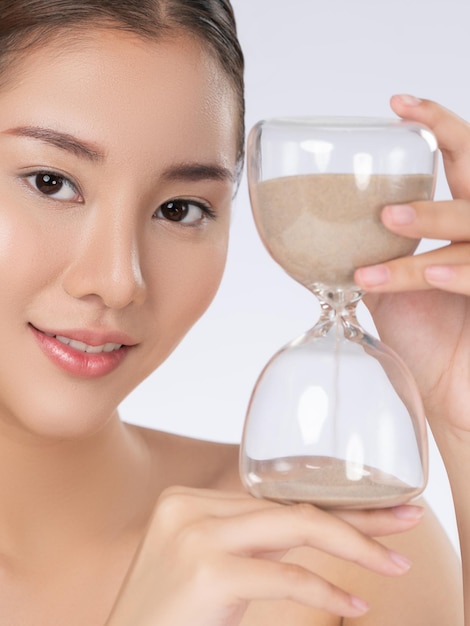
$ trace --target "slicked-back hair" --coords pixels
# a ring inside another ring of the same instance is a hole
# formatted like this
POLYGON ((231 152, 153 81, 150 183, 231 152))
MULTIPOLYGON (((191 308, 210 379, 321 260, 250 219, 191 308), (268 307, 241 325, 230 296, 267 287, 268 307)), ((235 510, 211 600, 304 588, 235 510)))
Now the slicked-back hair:
POLYGON ((46 44, 53 37, 67 34, 72 37, 93 26, 128 31, 145 39, 158 40, 173 31, 182 31, 192 35, 215 57, 231 82, 237 98, 239 111, 237 156, 239 171, 242 165, 244 150, 244 58, 238 39, 233 9, 229 0, 0 0, 0 88, 14 78, 15 63, 35 47, 46 44))

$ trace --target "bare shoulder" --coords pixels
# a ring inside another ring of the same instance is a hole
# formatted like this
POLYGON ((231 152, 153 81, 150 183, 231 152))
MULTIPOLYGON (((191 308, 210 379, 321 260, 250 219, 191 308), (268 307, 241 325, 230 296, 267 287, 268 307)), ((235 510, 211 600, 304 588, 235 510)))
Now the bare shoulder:
POLYGON ((352 620, 341 620, 331 615, 287 602, 276 603, 264 602, 252 603, 242 626, 268 623, 272 626, 280 626, 290 622, 303 626, 395 626, 413 626, 424 624, 428 626, 440 626, 444 624, 463 625, 463 605, 460 561, 438 520, 426 503, 420 502, 425 508, 425 515, 421 524, 412 531, 378 539, 391 549, 407 556, 412 562, 411 570, 404 576, 395 578, 379 576, 356 565, 311 548, 299 548, 288 553, 283 560, 301 565, 334 584, 366 600, 372 609, 363 617, 352 620))
MULTIPOLYGON (((300 626, 361 626, 414 626, 418 624, 437 626, 448 624, 459 626, 463 624, 463 611, 461 569, 460 561, 438 520, 426 503, 422 502, 426 512, 420 524, 411 531, 379 539, 390 548, 407 556, 412 562, 412 568, 404 577, 386 578, 312 548, 299 548, 286 554, 284 560, 299 564, 338 586, 368 601, 372 609, 364 617, 349 621, 288 602, 252 602, 245 616, 243 626, 266 624, 281 626, 290 623, 300 626)), ((239 491, 243 489, 238 474, 238 446, 194 439, 146 429, 138 429, 139 436, 143 437, 151 457, 156 493, 163 488, 176 485, 199 488, 239 491)))
POLYGON ((371 611, 361 619, 344 622, 344 626, 387 626, 425 624, 429 626, 439 626, 443 624, 463 625, 463 607, 461 569, 460 560, 442 526, 429 506, 423 501, 425 512, 422 522, 413 530, 381 539, 389 548, 407 556, 413 562, 410 571, 404 576, 396 578, 384 578, 351 565, 343 573, 346 583, 351 591, 367 599, 371 606, 371 611))
POLYGON ((243 490, 239 479, 238 466, 239 445, 201 440, 146 428, 132 426, 143 439, 149 451, 155 475, 161 476, 165 474, 167 486, 177 485, 190 487, 232 490, 243 490))

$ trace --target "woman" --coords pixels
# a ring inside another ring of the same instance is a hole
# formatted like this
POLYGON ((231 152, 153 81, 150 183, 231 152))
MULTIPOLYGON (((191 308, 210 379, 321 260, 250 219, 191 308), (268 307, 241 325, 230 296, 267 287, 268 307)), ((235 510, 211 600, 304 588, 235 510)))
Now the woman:
MULTIPOLYGON (((229 0, 20 0, 2 3, 0 31, 0 276, 3 287, 0 306, 2 358, 0 369, 0 512, 1 622, 13 626, 180 626, 226 626, 259 624, 338 625, 360 616, 356 624, 461 624, 459 565, 433 515, 416 504, 377 512, 339 512, 334 515, 306 505, 288 507, 247 497, 239 483, 236 447, 189 440, 120 423, 116 408, 123 398, 166 358, 209 304, 219 284, 225 260, 231 204, 243 157, 243 62, 229 0)), ((449 180, 461 185, 470 141, 457 143, 466 126, 437 105, 395 101, 396 113, 428 122, 449 154, 449 180)), ((456 338, 449 330, 441 365, 423 361, 430 339, 411 355, 401 351, 419 377, 425 398, 435 402, 425 383, 444 370, 456 338)), ((465 443, 447 443, 445 434, 465 425, 452 424, 453 412, 442 380, 436 421, 449 462, 465 443)), ((390 281, 374 289, 416 289, 416 259, 388 266, 390 281)), ((427 311, 426 299, 419 295, 386 296, 401 312, 413 334, 414 311, 427 311)), ((440 213, 438 204, 416 205, 416 222, 394 227, 421 236, 428 226, 421 219, 423 208, 440 213)), ((450 218, 432 236, 446 237, 467 201, 443 207, 450 218)), ((428 295, 461 314, 466 297, 434 292, 428 295)), ((388 341, 401 348, 386 323, 391 304, 376 303, 376 314, 388 341)), ((445 263, 455 263, 458 245, 443 252, 445 263)), ((459 492, 459 506, 465 507, 466 495, 459 492)), ((363 271, 357 280, 371 282, 363 271)), ((436 318, 435 337, 442 330, 436 318)))

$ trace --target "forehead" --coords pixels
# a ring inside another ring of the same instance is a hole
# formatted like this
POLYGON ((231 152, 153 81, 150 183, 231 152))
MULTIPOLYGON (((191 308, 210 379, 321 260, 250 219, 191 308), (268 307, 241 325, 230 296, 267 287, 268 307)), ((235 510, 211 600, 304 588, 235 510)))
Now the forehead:
POLYGON ((160 146, 164 150, 171 146, 174 159, 222 157, 230 167, 236 158, 236 97, 230 81, 215 58, 196 39, 181 33, 170 34, 158 41, 150 41, 129 33, 108 29, 101 29, 68 39, 60 37, 41 47, 36 47, 15 66, 15 76, 0 93, 0 128, 11 123, 18 125, 37 125, 49 127, 98 142, 113 155, 125 146, 129 151, 137 145, 141 154, 147 153, 153 159, 160 146))

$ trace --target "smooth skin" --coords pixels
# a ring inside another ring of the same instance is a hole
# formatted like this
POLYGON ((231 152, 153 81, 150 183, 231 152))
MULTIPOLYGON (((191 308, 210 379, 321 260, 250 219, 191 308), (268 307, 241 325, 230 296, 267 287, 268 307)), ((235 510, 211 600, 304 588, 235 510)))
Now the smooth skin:
MULTIPOLYGON (((357 624, 364 626, 385 626, 425 624, 463 624, 460 566, 438 523, 428 509, 419 527, 405 534, 386 538, 385 543, 412 558, 413 566, 406 576, 386 579, 379 575, 368 553, 366 570, 358 567, 365 564, 347 550, 355 550, 353 536, 345 537, 345 529, 333 524, 331 516, 311 507, 291 507, 278 512, 291 518, 277 526, 272 511, 251 516, 248 527, 260 533, 256 546, 268 552, 291 549, 285 560, 296 566, 282 571, 257 560, 261 554, 254 551, 245 527, 245 516, 238 516, 235 534, 224 500, 218 501, 210 512, 206 507, 201 518, 193 517, 194 503, 183 500, 196 494, 170 492, 170 511, 175 507, 177 512, 170 525, 178 556, 182 544, 188 552, 177 559, 163 529, 167 526, 161 518, 168 503, 166 494, 163 501, 163 511, 157 507, 145 541, 133 567, 135 578, 130 577, 122 592, 109 626, 123 626, 133 620, 139 605, 150 616, 148 624, 183 624, 189 618, 188 607, 180 602, 183 590, 174 597, 166 590, 155 606, 149 606, 148 599, 154 586, 156 573, 163 567, 162 578, 168 570, 163 556, 169 554, 171 563, 184 562, 186 566, 175 572, 181 591, 191 585, 194 601, 191 622, 199 624, 286 624, 325 626, 357 624), (328 519, 325 526, 315 538, 302 534, 302 544, 310 548, 299 548, 287 543, 281 529, 296 529, 298 517, 314 522, 328 519), (364 608, 354 600, 356 615, 347 604, 347 599, 330 586, 331 582, 368 600, 372 609, 360 616, 364 608), (204 589, 212 589, 214 614, 208 615, 204 589), (216 614, 216 598, 227 594, 226 607, 216 614), (242 617, 246 605, 243 601, 257 598, 266 601, 251 603, 242 617), (278 583, 287 595, 273 595, 278 583), (288 601, 272 603, 266 600, 285 597, 288 601), (247 556, 256 557, 256 563, 247 562, 247 556), (272 577, 272 585, 267 590, 264 585, 272 577), (221 574, 230 571, 230 582, 221 574), (315 573, 313 578, 299 566, 315 573), (148 596, 144 590, 145 580, 149 586, 148 596), (152 535, 157 542, 149 547, 152 535), (187 578, 185 572, 197 572, 187 578), (341 534, 331 536, 338 529, 341 534), (334 617, 339 612, 344 618, 334 617), (233 544, 234 533, 238 540, 233 544), (240 560, 240 549, 244 558, 240 560)), ((377 321, 390 331, 396 330, 396 315, 389 311, 397 297, 406 303, 405 333, 416 314, 410 307, 426 295, 415 290, 423 288, 407 279, 400 287, 413 292, 406 296, 388 296, 374 302, 377 321)), ((439 105, 432 104, 434 117, 428 116, 424 121, 435 131, 441 145, 445 145, 450 120, 455 122, 454 132, 459 135, 467 127, 439 105)), ((423 368, 418 378, 423 394, 428 390, 426 383, 430 367, 428 352, 423 359, 413 342, 412 356, 423 368)), ((407 110, 408 98, 394 98, 391 104, 399 115, 415 119, 407 110)), ((460 180, 447 153, 446 158, 447 172, 451 180, 460 180)), ((364 522, 352 514, 350 520, 365 532, 364 522)), ((411 266, 423 260, 414 258, 396 262, 411 266)), ((405 572, 408 568, 406 561, 398 558, 395 564, 405 572)), ((419 228, 406 234, 412 237, 426 236, 419 228)), ((441 233, 437 226, 431 234, 436 239, 441 233)), ((437 203, 429 202, 426 206, 433 211, 437 203)), ((383 215, 386 226, 389 209, 385 209, 383 215)), ((430 316, 424 303, 421 314, 430 316)), ((449 203, 458 211, 460 202, 449 203)), ((371 528, 371 533, 383 534, 380 530, 371 528)), ((415 333, 423 320, 417 320, 415 333)), ((430 399, 425 395, 428 412, 430 399)), ((402 353, 413 366, 410 356, 402 353)), ((468 495, 461 493, 465 503, 468 495)), ((441 409, 447 411, 447 401, 441 409)), ((422 348, 429 349, 424 340, 422 348)), ((260 504, 268 509, 273 505, 260 504)), ((417 513, 408 510, 410 517, 417 513)))
MULTIPOLYGON (((248 510, 244 515, 238 514, 235 527, 230 516, 234 502, 225 495, 210 494, 212 507, 207 505, 208 492, 198 494, 180 488, 164 494, 155 511, 146 538, 134 563, 132 573, 123 589, 108 626, 123 626, 135 620, 150 624, 182 624, 187 620, 200 625, 238 624, 247 625, 291 623, 320 626, 359 624, 363 626, 407 624, 463 624, 460 569, 458 561, 441 529, 428 509, 420 525, 413 531, 384 539, 385 544, 411 557, 413 564, 410 572, 405 559, 395 557, 396 574, 408 572, 405 576, 384 579, 385 568, 379 572, 369 551, 363 553, 367 561, 366 567, 359 555, 366 546, 360 547, 344 526, 332 521, 332 516, 310 506, 279 508, 272 504, 247 502, 248 510), (366 613, 358 600, 347 598, 337 588, 348 590, 369 601, 372 609, 366 613), (287 569, 266 562, 266 558, 280 552, 290 565, 287 569), (297 525, 306 519, 314 533, 314 537, 297 525), (195 501, 201 497, 201 514, 197 514, 195 501), (181 597, 192 599, 191 604, 181 603, 181 597), (220 598, 226 600, 220 608, 216 602, 220 598), (176 589, 173 596, 166 584, 176 589), (297 538, 290 544, 292 531, 297 538), (247 600, 265 600, 253 602, 247 607, 247 600), (185 564, 174 570, 174 563, 185 564), (280 516, 279 526, 273 513, 280 516), (208 589, 212 598, 208 607, 208 589), (272 604, 271 599, 285 600, 272 604)), ((388 534, 385 519, 380 522, 376 511, 369 518, 369 524, 379 522, 377 527, 369 529, 372 534, 388 534)), ((366 533, 366 514, 350 514, 345 518, 366 533)), ((417 511, 402 509, 398 514, 409 515, 408 521, 415 525, 417 511)), ((441 123, 449 113, 435 104, 441 123)), ((388 316, 395 328, 396 318, 388 316)), ((221 486, 231 486, 225 480, 221 486)), ((243 502, 235 502, 237 509, 243 502)))
MULTIPOLYGON (((413 505, 383 511, 327 513, 309 505, 285 506, 247 497, 239 483, 237 447, 200 442, 120 423, 116 408, 123 397, 162 362, 207 307, 219 284, 225 262, 236 162, 236 100, 226 76, 201 46, 182 34, 153 44, 126 33, 90 29, 82 41, 53 40, 22 60, 0 95, 0 315, 0 498, 0 622, 12 626, 251 626, 288 624, 326 626, 354 623, 411 626, 420 623, 436 626, 461 624, 459 565, 444 534, 428 509, 413 505), (118 332, 130 347, 119 366, 104 376, 72 374, 40 350, 36 333, 85 330, 99 336, 118 332), (182 199, 187 212, 182 222, 169 220, 168 204, 182 199), (49 175, 59 184, 51 194, 49 175)), ((437 105, 433 127, 442 125, 448 114, 437 105)), ((430 372, 422 371, 421 385, 430 372)), ((444 393, 441 408, 448 409, 444 393)))
MULTIPOLYGON (((418 383, 425 403, 427 416, 445 463, 450 480, 456 509, 463 562, 466 602, 466 625, 470 624, 470 499, 468 495, 468 479, 470 468, 470 319, 470 125, 451 112, 433 102, 407 96, 392 98, 391 105, 398 115, 427 124, 437 136, 453 201, 414 203, 405 212, 407 220, 399 219, 393 207, 384 207, 383 222, 390 230, 408 236, 428 237, 451 241, 442 248, 409 258, 392 261, 381 268, 360 269, 356 274, 356 280, 370 292, 379 295, 369 296, 369 304, 379 331, 385 342, 398 351, 408 364, 418 383), (377 275, 383 276, 378 282, 377 275)), ((403 210, 399 208, 398 215, 403 216, 403 210)))

